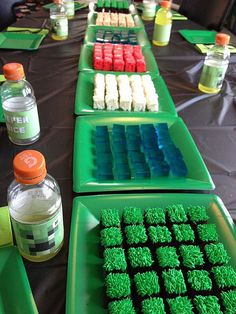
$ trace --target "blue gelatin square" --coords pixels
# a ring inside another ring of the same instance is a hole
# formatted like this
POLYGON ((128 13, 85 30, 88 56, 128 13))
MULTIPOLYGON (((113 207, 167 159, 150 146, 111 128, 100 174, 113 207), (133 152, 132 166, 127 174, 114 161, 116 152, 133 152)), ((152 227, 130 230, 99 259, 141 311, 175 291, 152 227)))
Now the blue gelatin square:
POLYGON ((108 127, 106 126, 96 126, 96 130, 95 131, 96 135, 104 135, 108 134, 108 127))
POLYGON ((139 134, 140 130, 139 132, 139 126, 137 125, 128 125, 127 124, 126 129, 127 134, 139 134))
POLYGON ((126 148, 126 143, 118 142, 114 142, 112 146, 113 153, 126 153, 127 149, 126 148))
POLYGON ((114 162, 117 164, 128 164, 128 158, 126 153, 118 153, 114 155, 114 162))
POLYGON ((144 163, 146 162, 145 157, 145 155, 141 152, 132 151, 129 153, 130 161, 133 163, 144 163))
POLYGON ((100 143, 98 146, 97 144, 95 148, 96 152, 97 155, 101 153, 109 153, 111 151, 109 143, 103 143, 105 144, 100 143))
POLYGON ((136 140, 130 140, 128 141, 127 142, 127 150, 130 151, 140 151, 140 142, 136 140))
POLYGON ((114 124, 112 129, 112 133, 115 134, 115 133, 118 134, 125 134, 125 127, 124 125, 114 124))

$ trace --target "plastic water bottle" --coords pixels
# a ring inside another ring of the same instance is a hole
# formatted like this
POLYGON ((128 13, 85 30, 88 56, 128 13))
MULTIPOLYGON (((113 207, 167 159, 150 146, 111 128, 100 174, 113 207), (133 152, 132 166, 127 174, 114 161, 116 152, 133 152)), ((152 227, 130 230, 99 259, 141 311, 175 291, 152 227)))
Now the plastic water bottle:
POLYGON ((209 50, 205 59, 203 68, 202 70, 198 87, 202 92, 209 93, 218 93, 221 89, 226 72, 228 67, 230 56, 230 52, 227 45, 228 45, 230 40, 230 36, 219 32, 216 36, 216 41, 214 46, 209 50))
POLYGON ((161 3, 161 7, 158 11, 156 15, 154 28, 153 37, 153 44, 159 46, 164 46, 168 44, 169 42, 171 32, 172 24, 172 14, 170 10, 169 11, 171 3, 172 2, 166 1, 162 1, 161 3))
POLYGON ((156 4, 155 0, 144 0, 143 3, 142 19, 145 20, 153 20, 156 14, 156 4))
POLYGON ((68 38, 68 21, 66 9, 66 6, 64 5, 62 0, 53 0, 54 4, 50 9, 50 18, 51 24, 52 38, 56 40, 64 40, 68 38))
POLYGON ((8 134, 9 139, 15 144, 22 145, 26 145, 34 143, 39 138, 40 134, 40 127, 37 106, 35 97, 33 89, 29 82, 26 81, 25 78, 24 70, 22 65, 18 63, 9 63, 3 66, 3 72, 6 80, 1 87, 1 96, 3 111, 5 118, 8 134))
POLYGON ((75 5, 74 0, 64 0, 64 4, 66 7, 67 14, 66 12, 66 14, 68 19, 73 19, 75 14, 75 5))
POLYGON ((33 150, 25 150, 14 157, 13 164, 14 174, 15 178, 10 185, 8 189, 8 204, 13 228, 18 248, 22 256, 29 260, 37 262, 48 260, 57 254, 63 245, 64 231, 63 223, 62 206, 60 191, 57 183, 54 178, 47 173, 44 156, 40 152, 33 150))

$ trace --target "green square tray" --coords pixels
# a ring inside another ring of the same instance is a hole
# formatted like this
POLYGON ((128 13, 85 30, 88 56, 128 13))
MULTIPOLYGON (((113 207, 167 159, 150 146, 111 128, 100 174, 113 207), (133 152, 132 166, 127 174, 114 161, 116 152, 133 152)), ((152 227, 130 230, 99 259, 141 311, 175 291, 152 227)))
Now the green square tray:
MULTIPOLYGON (((102 71, 98 71, 93 69, 92 61, 93 51, 93 45, 83 45, 81 49, 80 56, 80 58, 78 68, 79 71, 85 71, 104 72, 102 71)), ((159 72, 157 64, 151 49, 150 47, 142 47, 142 52, 144 56, 146 62, 147 72, 142 72, 140 73, 150 73, 159 74, 159 72)), ((128 72, 131 73, 139 74, 140 72, 128 72)), ((127 74, 127 72, 117 72, 118 73, 122 74, 123 73, 127 74)), ((108 72, 111 73, 117 73, 113 71, 112 71, 108 72)))
MULTIPOLYGON (((131 16, 133 17, 135 26, 131 29, 135 29, 142 28, 144 29, 144 25, 142 21, 142 20, 138 14, 133 15, 131 16)), ((88 15, 88 26, 97 26, 96 23, 97 13, 95 12, 90 12, 88 15)), ((104 29, 102 28, 106 28, 109 26, 99 26, 99 28, 104 29)), ((127 26, 126 29, 129 29, 127 26)))
POLYGON ((125 206, 137 206, 143 209, 150 207, 165 207, 171 204, 183 204, 183 206, 194 205, 201 205, 207 207, 207 213, 210 218, 208 222, 216 224, 217 230, 219 235, 219 239, 224 245, 231 259, 230 264, 236 269, 236 252, 235 248, 236 242, 236 228, 229 214, 222 201, 218 196, 209 194, 171 194, 126 194, 87 196, 77 197, 74 199, 71 225, 68 266, 67 285, 66 310, 66 314, 78 314, 82 313, 91 314, 104 314, 108 312, 104 307, 104 283, 101 254, 100 251, 100 210, 106 208, 116 208, 121 212, 125 206))
MULTIPOLYGON (((102 28, 99 26, 95 26, 93 27, 88 27, 85 36, 85 41, 84 39, 85 44, 94 44, 96 41, 96 31, 102 28)), ((151 45, 149 41, 146 33, 144 29, 134 29, 134 31, 136 34, 138 43, 140 46, 144 46, 151 47, 151 45)), ((107 27, 107 26, 102 29, 107 30, 114 30, 112 31, 119 30, 123 30, 127 31, 127 28, 107 27)))
MULTIPOLYGON (((75 11, 88 7, 88 3, 81 3, 75 2, 75 11)), ((49 3, 43 6, 43 8, 47 10, 51 10, 49 9, 55 4, 51 3, 49 3)))
POLYGON ((0 35, 0 49, 7 49, 28 50, 37 50, 45 36, 45 34, 41 34, 37 33, 36 34, 32 34, 13 32, 1 32, 0 35))
POLYGON ((11 246, 11 247, 0 248, 0 309, 0 313, 4 314, 5 313, 14 314, 18 313, 25 314, 37 314, 38 312, 31 290, 26 273, 22 259, 16 247, 11 246))
POLYGON ((199 152, 189 132, 182 119, 177 117, 173 117, 167 114, 161 114, 151 113, 147 115, 146 113, 125 113, 114 113, 112 116, 107 114, 83 116, 76 119, 74 145, 73 174, 73 189, 75 193, 86 192, 100 192, 111 191, 134 190, 145 190, 149 189, 156 190, 166 189, 173 190, 179 189, 192 190, 207 190, 214 189, 214 184, 199 152), (130 125, 145 124, 154 124, 162 122, 168 123, 170 134, 174 143, 180 150, 188 170, 188 177, 181 178, 167 177, 153 178, 134 180, 114 180, 98 182, 94 173, 95 168, 94 151, 94 146, 92 142, 92 137, 96 126, 105 125, 109 128, 114 124, 130 125))
MULTIPOLYGON (((101 110, 93 109, 94 78, 95 74, 94 72, 80 72, 77 83, 75 103, 75 114, 79 115, 84 114, 94 114, 109 113, 113 115, 114 111, 101 110)), ((159 97, 159 109, 158 113, 162 112, 166 112, 171 114, 177 116, 177 115, 174 103, 165 83, 161 76, 157 76, 153 74, 151 74, 153 82, 159 97)), ((114 112, 118 112, 127 113, 122 110, 116 111, 114 112)), ((118 72, 114 72, 117 77, 119 74, 118 72)), ((130 75, 129 72, 125 74, 130 75)), ((151 113, 147 111, 149 115, 151 113)), ((108 72, 102 72, 105 73, 110 73, 108 72)))
POLYGON ((194 30, 182 29, 184 30, 179 30, 179 32, 189 43, 194 44, 214 44, 215 42, 215 38, 217 33, 216 31, 202 30, 194 30))

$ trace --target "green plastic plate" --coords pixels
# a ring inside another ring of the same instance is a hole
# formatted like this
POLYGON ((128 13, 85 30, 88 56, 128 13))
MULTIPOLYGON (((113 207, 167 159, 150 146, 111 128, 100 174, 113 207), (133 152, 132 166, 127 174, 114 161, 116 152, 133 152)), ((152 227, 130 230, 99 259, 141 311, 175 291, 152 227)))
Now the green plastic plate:
MULTIPOLYGON (((93 46, 91 45, 83 45, 81 49, 80 55, 79 66, 78 65, 79 71, 86 71, 103 72, 101 71, 97 71, 93 69, 92 61, 93 51, 93 46)), ((144 56, 146 62, 147 70, 148 71, 144 73, 150 73, 159 74, 158 65, 157 67, 156 61, 153 55, 152 51, 150 47, 142 47, 142 52, 144 56)), ((127 72, 119 72, 120 74, 124 73, 127 74, 127 72)), ((139 71, 134 73, 139 74, 139 71)), ((112 71, 111 71, 110 73, 116 73, 112 71)), ((135 72, 131 72, 129 73, 133 73, 135 72)))
MULTIPOLYGON (((85 41, 84 39, 85 44, 94 44, 96 41, 96 31, 102 28, 100 26, 95 26, 93 27, 88 27, 85 36, 85 41)), ((148 39, 146 32, 142 29, 134 29, 134 30, 136 34, 138 43, 142 46, 146 46, 150 47, 151 45, 148 39)), ((119 30, 119 31, 123 30, 127 31, 127 28, 107 27, 105 29, 105 27, 102 29, 107 30, 114 30, 112 31, 119 30)))
POLYGON ((115 208, 119 210, 121 214, 124 207, 129 206, 139 207, 143 209, 150 207, 163 207, 174 204, 183 204, 183 206, 194 205, 201 205, 206 207, 208 216, 210 217, 209 222, 216 224, 220 242, 223 243, 231 259, 230 263, 236 270, 236 252, 235 248, 236 242, 236 229, 230 216, 222 201, 218 196, 209 194, 138 194, 118 194, 114 195, 103 195, 78 197, 74 198, 70 237, 67 284, 66 313, 69 314, 95 314, 93 313, 104 314, 108 312, 104 307, 104 282, 102 264, 101 251, 99 242, 100 240, 100 211, 104 208, 115 208))
POLYGON ((24 314, 37 314, 38 312, 31 290, 28 280, 27 276, 21 256, 20 256, 16 247, 11 246, 0 249, 0 310, 0 314, 8 314, 6 313, 17 314, 19 313, 24 314))
POLYGON ((45 34, 38 34, 40 33, 34 34, 21 33, 13 32, 1 32, 0 35, 0 49, 9 49, 30 50, 37 50, 45 36, 45 34))
MULTIPOLYGON (((75 2, 75 11, 85 8, 88 6, 88 3, 81 3, 75 2)), ((51 10, 49 9, 55 4, 51 3, 49 3, 43 6, 43 8, 47 10, 51 10)))
POLYGON ((147 115, 146 113, 125 113, 115 113, 111 116, 106 114, 83 116, 76 119, 74 146, 73 175, 73 188, 74 192, 100 192, 111 191, 134 190, 145 190, 149 189, 156 190, 164 189, 206 190, 213 189, 214 185, 202 158, 187 128, 181 118, 171 116, 167 114, 161 114, 151 113, 147 115), (188 170, 188 177, 181 178, 167 177, 153 178, 134 180, 134 179, 119 181, 114 180, 98 182, 95 176, 95 171, 96 167, 94 158, 95 158, 93 139, 93 133, 97 125, 106 125, 110 129, 113 124, 129 125, 152 124, 160 123, 162 122, 168 123, 169 131, 174 144, 179 148, 182 154, 188 170))
MULTIPOLYGON (((131 29, 144 28, 144 25, 139 15, 137 13, 136 15, 132 15, 133 17, 135 26, 131 29)), ((88 26, 96 26, 96 22, 97 14, 96 12, 90 12, 88 15, 88 26)), ((107 26, 98 26, 101 28, 107 28, 107 26)), ((125 29, 129 29, 128 27, 125 29)))
MULTIPOLYGON (((93 108, 94 78, 95 72, 80 72, 79 77, 77 83, 75 105, 75 114, 81 115, 82 114, 92 114, 109 113, 113 115, 114 111, 101 110, 93 109, 93 108)), ((175 106, 164 81, 160 76, 156 76, 151 74, 153 82, 155 86, 157 93, 159 97, 159 112, 167 112, 173 115, 177 116, 175 106)), ((120 75, 117 71, 114 75, 120 75)), ((125 113, 125 112, 119 109, 119 112, 125 113)), ((125 73, 129 76, 131 74, 125 73)), ((108 72, 102 72, 105 73, 110 73, 108 72)))
POLYGON ((184 30, 179 30, 179 32, 189 43, 194 44, 214 44, 215 42, 215 38, 217 33, 216 31, 200 30, 194 30, 182 29, 184 30))

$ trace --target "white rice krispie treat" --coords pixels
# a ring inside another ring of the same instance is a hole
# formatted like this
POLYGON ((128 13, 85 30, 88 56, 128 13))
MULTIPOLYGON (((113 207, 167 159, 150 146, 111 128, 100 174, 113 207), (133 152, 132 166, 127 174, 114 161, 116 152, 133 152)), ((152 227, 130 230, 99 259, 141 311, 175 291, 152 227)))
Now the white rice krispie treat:
POLYGON ((131 14, 127 14, 125 15, 126 21, 127 28, 128 27, 130 27, 131 28, 135 26, 133 18, 131 14))
POLYGON ((119 101, 120 109, 124 110, 125 111, 131 111, 132 99, 132 91, 130 86, 129 79, 127 75, 119 75, 117 78, 118 85, 119 89, 119 97, 120 97, 119 101))
POLYGON ((105 108, 105 77, 103 74, 97 73, 99 74, 95 74, 94 81, 94 87, 93 104, 93 108, 96 109, 100 109, 100 110, 105 108))
POLYGON ((116 76, 112 74, 108 74, 105 76, 106 88, 106 97, 105 95, 106 108, 111 111, 119 109, 118 98, 118 92, 117 85, 116 76))
POLYGON ((103 25, 103 14, 104 13, 101 12, 97 13, 96 24, 96 25, 101 26, 103 25))
POLYGON ((156 92, 155 87, 152 80, 150 75, 143 75, 142 77, 142 81, 144 92, 146 99, 147 105, 147 109, 150 111, 154 111, 152 112, 158 111, 159 107, 158 100, 158 96, 156 92))
POLYGON ((130 76, 130 80, 132 91, 132 95, 133 101, 132 103, 134 112, 135 111, 145 111, 146 109, 146 99, 143 88, 141 76, 139 75, 132 75, 130 76))

